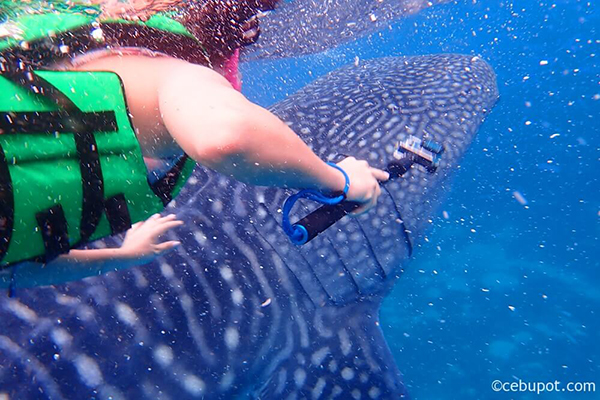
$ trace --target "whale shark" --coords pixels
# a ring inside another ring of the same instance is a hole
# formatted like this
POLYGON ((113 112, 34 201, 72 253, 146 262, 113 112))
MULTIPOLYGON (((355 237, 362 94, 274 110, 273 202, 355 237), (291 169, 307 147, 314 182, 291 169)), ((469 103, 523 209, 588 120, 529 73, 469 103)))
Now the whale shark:
POLYGON ((292 0, 278 3, 275 10, 260 15, 260 36, 258 42, 242 50, 243 60, 274 59, 319 53, 347 42, 355 40, 368 34, 388 28, 390 24, 397 20, 409 17, 431 7, 450 2, 450 0, 384 0, 370 1, 336 0, 317 1, 313 0, 292 0))
MULTIPOLYGON (((492 67, 478 57, 449 54, 375 59, 349 65, 320 78, 271 108, 322 158, 333 161, 348 155, 368 160, 371 165, 382 168, 392 158, 396 142, 411 136, 440 143, 446 148, 437 171, 433 175, 415 166, 403 177, 385 185, 377 207, 362 216, 344 218, 304 246, 292 245, 281 228, 281 205, 292 190, 247 186, 198 165, 182 193, 167 208, 186 223, 167 235, 182 242, 178 249, 143 267, 108 274, 58 286, 21 289, 14 298, 0 298, 0 399, 241 399, 404 399, 409 395, 380 328, 379 307, 417 249, 439 205, 448 194, 450 178, 499 95, 492 67)), ((304 203, 290 216, 294 221, 314 209, 314 204, 304 203)), ((109 239, 97 246, 114 245, 109 239)))

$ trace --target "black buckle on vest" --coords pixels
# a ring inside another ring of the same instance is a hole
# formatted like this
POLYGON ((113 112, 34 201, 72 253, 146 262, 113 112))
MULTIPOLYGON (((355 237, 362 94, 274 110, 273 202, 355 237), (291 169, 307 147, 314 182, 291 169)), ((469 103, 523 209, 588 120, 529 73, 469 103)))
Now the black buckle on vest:
POLYGON ((166 173, 164 177, 158 180, 153 184, 152 183, 151 188, 155 194, 159 197, 165 206, 172 200, 172 193, 175 187, 182 172, 186 162, 189 156, 185 153, 170 170, 166 173))
POLYGON ((118 194, 105 201, 105 211, 110 225, 111 231, 113 235, 126 231, 131 227, 132 223, 126 199, 123 194, 118 194))
POLYGON ((50 261, 58 256, 69 252, 70 248, 67 221, 63 209, 61 205, 56 205, 45 211, 36 214, 36 219, 40 228, 46 254, 46 262, 50 261))

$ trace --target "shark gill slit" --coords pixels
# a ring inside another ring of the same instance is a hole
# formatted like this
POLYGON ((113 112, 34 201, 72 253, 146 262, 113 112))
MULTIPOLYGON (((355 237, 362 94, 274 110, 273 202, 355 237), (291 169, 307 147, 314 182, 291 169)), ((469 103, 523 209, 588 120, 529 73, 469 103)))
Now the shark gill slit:
MULTIPOLYGON (((316 309, 317 306, 309 292, 305 289, 301 281, 296 275, 293 270, 288 264, 285 259, 271 243, 263 235, 257 227, 253 224, 254 229, 255 231, 265 243, 269 244, 268 245, 279 258, 288 269, 294 278, 298 285, 306 295, 316 309)), ((322 286, 321 281, 316 277, 318 282, 322 286)), ((272 215, 268 214, 271 218, 275 218, 272 215)), ((324 292, 327 293, 323 287, 322 287, 324 292)))
POLYGON ((394 208, 398 216, 398 218, 401 222, 402 227, 402 231, 404 234, 405 243, 406 243, 408 251, 408 257, 412 257, 413 247, 412 242, 409 235, 405 224, 401 214, 398 206, 394 198, 385 185, 381 187, 389 194, 393 204, 394 204, 394 208))

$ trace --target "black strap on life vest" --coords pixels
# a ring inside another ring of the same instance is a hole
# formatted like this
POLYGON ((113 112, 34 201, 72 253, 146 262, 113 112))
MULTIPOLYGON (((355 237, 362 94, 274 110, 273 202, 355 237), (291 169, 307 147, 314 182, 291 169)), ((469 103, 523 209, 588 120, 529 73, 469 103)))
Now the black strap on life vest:
POLYGON ((36 219, 40 228, 45 250, 45 258, 51 260, 62 254, 67 253, 70 249, 67 221, 62 207, 60 204, 50 208, 47 210, 36 214, 36 219))
POLYGON ((0 148, 0 262, 6 253, 10 244, 14 223, 14 204, 13 189, 7 161, 1 145, 0 148))
POLYGON ((91 129, 102 132, 116 132, 118 129, 116 118, 114 111, 84 112, 73 114, 67 111, 63 110, 59 111, 19 112, 0 112, 0 134, 38 134, 71 133, 75 131, 91 129))
POLYGON ((105 201, 105 210, 112 234, 114 235, 126 231, 132 226, 132 222, 127 203, 124 194, 118 194, 105 201))

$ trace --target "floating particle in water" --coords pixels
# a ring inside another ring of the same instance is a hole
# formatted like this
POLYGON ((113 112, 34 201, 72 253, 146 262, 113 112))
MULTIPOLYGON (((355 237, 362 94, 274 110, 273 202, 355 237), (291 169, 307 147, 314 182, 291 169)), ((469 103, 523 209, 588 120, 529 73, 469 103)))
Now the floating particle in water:
POLYGON ((97 41, 102 41, 104 40, 104 36, 103 31, 101 28, 95 28, 91 33, 92 38, 96 40, 97 41))
POLYGON ((548 61, 546 60, 541 60, 539 63, 540 66, 544 66, 548 64, 548 61))
POLYGON ((261 307, 266 307, 268 306, 272 303, 272 299, 271 298, 267 298, 261 305, 261 307))
POLYGON ((524 196, 518 191, 513 191, 513 196, 520 204, 524 206, 528 204, 528 202, 524 196))
POLYGON ((448 212, 444 210, 442 213, 444 219, 448 220, 449 218, 449 214, 448 212))
POLYGON ((551 135, 550 138, 553 139, 560 136, 560 135, 559 133, 555 133, 551 135))
POLYGON ((516 309, 514 306, 510 305, 507 307, 512 311, 514 312, 516 309))
POLYGON ((483 292, 487 292, 485 293, 489 292, 489 289, 485 288, 481 288, 482 293, 483 292))

